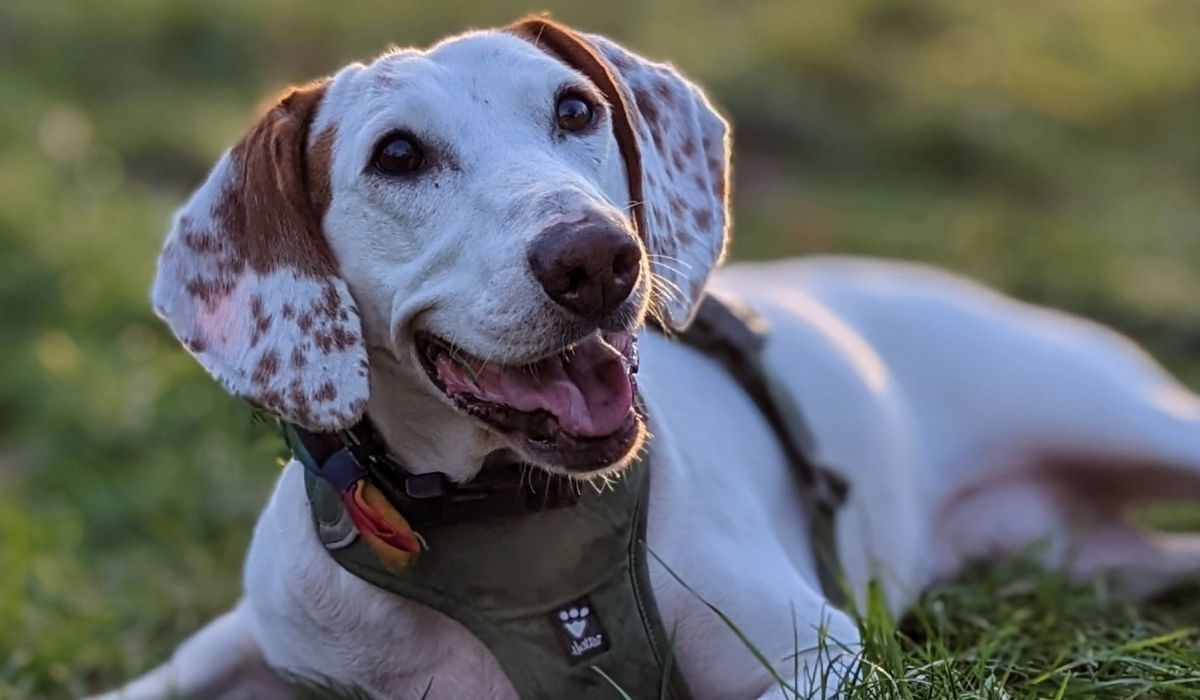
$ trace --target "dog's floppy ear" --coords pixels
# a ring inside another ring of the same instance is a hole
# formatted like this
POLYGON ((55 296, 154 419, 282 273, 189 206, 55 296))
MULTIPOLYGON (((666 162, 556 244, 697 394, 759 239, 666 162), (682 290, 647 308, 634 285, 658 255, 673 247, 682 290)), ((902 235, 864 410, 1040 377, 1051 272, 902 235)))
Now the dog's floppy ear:
POLYGON ((656 296, 664 322, 679 331, 690 322, 709 275, 724 254, 728 233, 729 150, 727 124, 708 102, 701 90, 668 65, 651 63, 600 36, 583 35, 543 17, 531 17, 508 28, 587 76, 605 96, 612 108, 614 133, 625 160, 634 217, 651 257, 651 268, 655 276, 656 296))
POLYGON ((369 392, 366 353, 356 306, 338 271, 321 226, 330 198, 329 174, 333 129, 309 135, 327 84, 317 83, 295 89, 277 103, 232 150, 223 155, 205 182, 178 213, 160 256, 153 291, 154 308, 186 347, 227 390, 280 417, 313 430, 336 430, 352 424, 362 415, 369 392))

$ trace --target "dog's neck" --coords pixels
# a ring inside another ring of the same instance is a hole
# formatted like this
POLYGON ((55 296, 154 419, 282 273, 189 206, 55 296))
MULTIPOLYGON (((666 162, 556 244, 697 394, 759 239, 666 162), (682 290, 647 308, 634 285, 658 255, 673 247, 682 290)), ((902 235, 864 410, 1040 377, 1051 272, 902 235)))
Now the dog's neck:
POLYGON ((447 404, 444 398, 435 395, 428 382, 418 374, 419 368, 403 365, 385 350, 371 350, 370 355, 370 381, 371 391, 367 413, 394 458, 412 473, 442 472, 458 483, 473 479, 490 454, 503 448, 503 443, 480 426, 447 404))

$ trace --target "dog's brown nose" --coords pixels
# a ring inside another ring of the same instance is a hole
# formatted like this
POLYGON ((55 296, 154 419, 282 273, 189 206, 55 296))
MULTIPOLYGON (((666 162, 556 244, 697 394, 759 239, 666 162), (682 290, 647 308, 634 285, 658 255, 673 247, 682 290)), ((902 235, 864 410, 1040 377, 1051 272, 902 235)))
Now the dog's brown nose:
POLYGON ((534 275, 552 300, 581 317, 590 320, 597 320, 608 314, 629 296, 637 281, 640 272, 641 248, 629 233, 610 223, 593 219, 558 223, 541 232, 531 243, 528 258, 534 275))

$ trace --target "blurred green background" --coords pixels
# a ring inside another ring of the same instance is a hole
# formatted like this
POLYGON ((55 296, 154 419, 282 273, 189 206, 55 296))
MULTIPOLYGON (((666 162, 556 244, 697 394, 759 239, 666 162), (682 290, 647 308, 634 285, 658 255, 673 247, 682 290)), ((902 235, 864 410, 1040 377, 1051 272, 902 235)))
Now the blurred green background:
POLYGON ((708 89, 736 125, 735 247, 740 259, 839 251, 925 260, 957 270, 1026 298, 1086 313, 1134 335, 1194 387, 1200 384, 1200 6, 1192 0, 923 1, 585 2, 273 2, 266 0, 86 1, 4 0, 0 10, 0 697, 56 697, 104 687, 166 658, 172 645, 237 599, 242 552, 275 474, 279 447, 242 404, 223 395, 151 315, 147 290, 168 217, 223 149, 239 138, 264 95, 397 45, 424 44, 461 29, 504 24, 529 11, 549 9, 561 20, 608 35, 647 56, 669 59, 708 89))

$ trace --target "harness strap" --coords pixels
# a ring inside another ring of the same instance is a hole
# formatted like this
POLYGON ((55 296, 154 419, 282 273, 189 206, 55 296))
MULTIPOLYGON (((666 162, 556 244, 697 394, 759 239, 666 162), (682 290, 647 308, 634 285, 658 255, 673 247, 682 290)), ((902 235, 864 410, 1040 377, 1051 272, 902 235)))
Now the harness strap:
POLYGON ((848 492, 848 482, 817 460, 815 438, 797 403, 789 393, 769 379, 762 357, 769 330, 765 319, 747 305, 727 299, 721 299, 710 293, 703 298, 692 325, 678 336, 681 341, 717 361, 739 384, 769 423, 802 486, 800 492, 808 518, 811 550, 820 585, 826 598, 838 608, 846 601, 845 587, 841 579, 836 537, 836 512, 845 502, 848 492))

